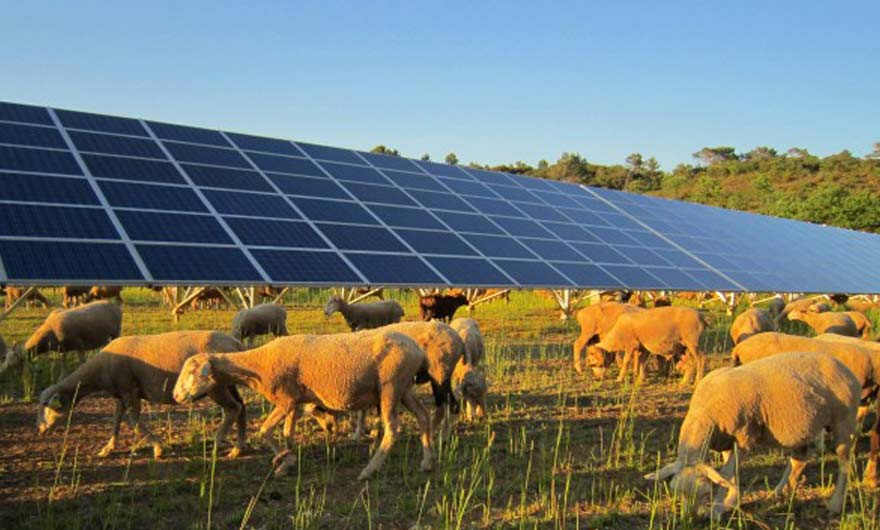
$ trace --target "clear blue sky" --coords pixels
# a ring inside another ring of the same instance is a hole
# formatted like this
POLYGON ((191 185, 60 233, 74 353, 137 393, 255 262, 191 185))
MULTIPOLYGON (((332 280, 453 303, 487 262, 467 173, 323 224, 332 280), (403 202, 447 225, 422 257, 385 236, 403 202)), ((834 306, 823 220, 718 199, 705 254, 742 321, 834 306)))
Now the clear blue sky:
POLYGON ((822 156, 846 149, 863 156, 880 137, 880 1, 857 2, 657 2, 453 2, 449 1, 167 2, 42 2, 31 0, 0 5, 0 99, 172 121, 358 148, 384 143, 411 157, 427 152, 436 160, 453 150, 463 162, 554 161, 562 151, 575 151, 600 164, 620 162, 633 150, 657 157, 668 170, 704 145, 732 145, 743 151, 762 144, 783 150, 798 145, 822 156))

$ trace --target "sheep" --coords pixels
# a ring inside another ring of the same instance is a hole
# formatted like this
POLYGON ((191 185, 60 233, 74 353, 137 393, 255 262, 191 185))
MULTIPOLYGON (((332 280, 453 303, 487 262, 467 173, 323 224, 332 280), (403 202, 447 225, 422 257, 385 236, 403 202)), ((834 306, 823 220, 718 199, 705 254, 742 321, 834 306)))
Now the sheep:
POLYGON ((390 300, 370 303, 356 304, 350 304, 338 296, 332 296, 327 302, 324 309, 325 315, 329 317, 336 312, 340 312, 352 331, 357 331, 376 328, 399 322, 404 314, 403 308, 396 301, 390 300))
POLYGON ((773 319, 778 321, 781 315, 784 310, 786 303, 784 299, 781 295, 777 294, 770 301, 767 308, 769 312, 773 319))
POLYGON ((432 295, 422 296, 419 301, 421 320, 428 321, 435 319, 445 322, 451 321, 458 308, 469 304, 467 298, 463 293, 456 295, 432 295))
POLYGON ((420 469, 428 471, 433 467, 430 420, 426 411, 412 393, 416 375, 426 367, 426 355, 411 338, 399 333, 384 329, 332 335, 297 335, 279 338, 259 348, 240 353, 224 354, 197 354, 186 361, 174 387, 174 399, 181 403, 201 397, 218 385, 246 385, 258 392, 273 404, 274 408, 260 427, 259 436, 274 450, 275 475, 283 475, 295 462, 289 447, 298 405, 312 403, 330 411, 357 411, 379 406, 384 428, 383 438, 369 463, 360 474, 359 479, 368 480, 378 471, 398 436, 399 426, 397 406, 400 401, 418 420, 423 453, 420 469), (283 419, 284 448, 274 442, 271 433, 283 419))
POLYGON ((464 342, 466 350, 466 356, 464 357, 466 364, 479 365, 485 354, 485 347, 482 335, 478 324, 475 320, 468 318, 460 318, 452 320, 449 324, 449 327, 456 331, 464 342))
POLYGON ((485 345, 478 325, 475 320, 467 318, 460 318, 452 321, 449 326, 458 333, 465 345, 465 355, 458 361, 453 372, 452 379, 453 384, 456 388, 456 394, 465 402, 465 413, 468 420, 472 420, 474 416, 485 417, 485 402, 488 389, 484 373, 477 368, 485 353, 485 345))
POLYGON ((208 287, 199 292, 198 295, 191 301, 190 305, 191 309, 195 310, 206 307, 213 309, 219 309, 227 304, 227 300, 223 293, 220 289, 212 287, 208 287))
POLYGON ((824 312, 829 310, 829 306, 824 303, 815 301, 815 298, 802 296, 791 301, 786 304, 781 312, 776 316, 777 323, 787 316, 791 313, 797 311, 812 311, 817 313, 824 312))
POLYGON ((580 335, 573 345, 573 353, 574 367, 578 374, 582 374, 582 355, 586 347, 601 340, 614 325, 621 314, 644 311, 639 307, 627 303, 613 302, 600 302, 600 303, 588 306, 578 311, 576 317, 581 329, 580 335))
POLYGON ((721 368, 710 373, 696 388, 680 431, 677 460, 644 478, 660 481, 673 475, 671 489, 702 501, 709 498, 712 483, 727 489, 721 503, 721 492, 712 505, 712 516, 717 517, 737 504, 740 486, 736 473, 740 458, 760 446, 780 447, 791 451, 790 461, 773 493, 778 495, 796 487, 806 462, 808 448, 827 428, 833 434, 839 467, 836 488, 827 505, 832 514, 841 512, 848 479, 849 452, 855 430, 860 388, 857 380, 844 364, 829 355, 818 353, 794 352, 772 356, 743 366, 721 368), (706 448, 723 452, 724 464, 720 472, 706 464, 706 448))
POLYGON ((730 330, 730 334, 734 344, 735 345, 751 336, 762 332, 771 331, 775 331, 775 326, 769 312, 763 309, 757 308, 747 309, 734 320, 730 330))
POLYGON ((86 303, 96 300, 104 300, 115 299, 120 305, 124 303, 121 294, 123 287, 119 286, 93 286, 85 296, 83 301, 86 303))
POLYGON ((90 289, 89 287, 71 286, 64 286, 62 289, 62 305, 65 309, 76 306, 83 302, 84 297, 88 294, 90 289))
POLYGON ((686 383, 693 378, 695 383, 701 380, 705 371, 706 357, 699 350, 699 339, 706 326, 705 318, 699 311, 686 307, 675 306, 655 308, 643 311, 622 314, 611 329, 602 340, 587 349, 587 363, 596 378, 602 378, 614 358, 613 352, 624 352, 624 357, 617 381, 625 381, 628 364, 633 361, 633 371, 639 381, 644 378, 645 364, 648 353, 672 360, 679 356, 683 349, 687 358, 684 362, 684 376, 682 382, 686 383))
MULTIPOLYGON (((72 408, 86 397, 99 392, 108 394, 116 400, 111 438, 97 455, 106 457, 115 449, 122 415, 128 410, 135 433, 143 432, 147 443, 152 445, 154 458, 160 458, 163 451, 160 441, 145 424, 140 415, 141 400, 163 404, 175 404, 172 393, 173 385, 186 359, 199 352, 235 352, 243 350, 241 343, 225 334, 214 331, 177 331, 157 335, 129 336, 116 339, 72 373, 55 384, 48 387, 40 394, 37 425, 40 434, 46 433, 57 421, 70 413, 72 408)), ((228 455, 233 458, 239 455, 245 444, 246 412, 244 402, 233 385, 220 385, 205 394, 223 408, 225 417, 215 437, 215 443, 220 445, 234 421, 237 425, 237 442, 228 455)))
POLYGON ((816 312, 809 310, 796 310, 788 313, 789 320, 799 320, 805 322, 814 330, 816 334, 831 333, 855 337, 859 337, 859 332, 855 323, 849 315, 843 313, 825 312, 816 312))
MULTIPOLYGON (((72 351, 77 352, 80 362, 84 361, 86 351, 102 347, 112 340, 120 336, 122 316, 121 308, 117 304, 110 302, 95 302, 70 309, 53 311, 25 343, 23 348, 19 345, 15 356, 18 362, 23 361, 28 353, 32 355, 56 351, 65 354, 72 351)), ((12 366, 18 363, 5 363, 0 369, 0 375, 12 366)))
POLYGON ((869 318, 863 313, 859 311, 846 311, 841 314, 845 314, 851 318, 856 328, 858 335, 863 339, 870 340, 870 336, 873 326, 873 324, 869 318))
POLYGON ((246 340, 250 346, 255 336, 271 333, 278 337, 288 335, 286 326, 287 312, 283 306, 276 304, 262 304, 247 309, 243 309, 237 312, 233 319, 231 334, 235 339, 241 341, 246 340))
MULTIPOLYGON (((5 308, 10 309, 13 304, 26 293, 26 289, 24 288, 10 286, 6 288, 5 297, 6 295, 5 308)), ((41 304, 45 308, 51 307, 52 304, 39 290, 35 289, 27 296, 25 303, 29 305, 34 302, 41 304)))
POLYGON ((877 307, 876 303, 869 300, 859 299, 855 298, 851 298, 845 303, 845 307, 849 310, 855 311, 859 311, 863 313, 867 313, 868 311, 877 307))

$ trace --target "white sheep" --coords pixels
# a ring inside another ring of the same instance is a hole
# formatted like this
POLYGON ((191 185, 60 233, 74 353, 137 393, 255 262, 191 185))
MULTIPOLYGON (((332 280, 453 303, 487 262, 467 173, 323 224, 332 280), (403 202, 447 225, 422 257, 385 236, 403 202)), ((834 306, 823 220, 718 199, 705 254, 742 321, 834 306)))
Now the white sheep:
POLYGON ((324 309, 327 318, 337 311, 341 313, 352 331, 358 331, 368 329, 372 329, 399 322, 405 313, 402 308, 396 301, 390 300, 370 303, 350 304, 338 296, 332 296, 327 302, 324 309))
POLYGON ((860 385, 848 368, 838 360, 826 354, 795 352, 772 356, 740 367, 718 369, 708 374, 696 388, 680 431, 677 460, 645 478, 659 480, 673 476, 671 489, 700 501, 708 500, 713 483, 727 490, 720 503, 721 491, 712 506, 712 514, 716 517, 735 506, 739 497, 738 460, 758 447, 780 447, 791 451, 789 464, 774 491, 777 495, 795 487, 806 463, 808 449, 827 428, 833 434, 839 467, 836 487, 827 507, 834 514, 841 511, 846 491, 849 453, 855 431, 860 385), (706 464, 708 449, 723 452, 724 464, 720 472, 706 464))
MULTIPOLYGON (((107 393, 116 400, 111 438, 101 450, 99 456, 108 456, 115 448, 122 416, 128 409, 131 425, 137 434, 140 430, 145 434, 147 443, 152 445, 155 458, 160 458, 163 450, 159 438, 154 435, 142 420, 140 414, 141 400, 162 404, 175 404, 172 393, 173 385, 186 359, 199 352, 234 352, 243 350, 241 343, 225 334, 214 331, 177 331, 157 335, 129 336, 116 339, 66 377, 45 389, 40 395, 37 425, 41 434, 47 431, 61 418, 67 415, 75 405, 87 397, 96 393, 107 393)), ((245 406, 234 385, 221 385, 206 394, 224 409, 224 420, 216 434, 215 443, 220 444, 234 421, 238 424, 237 441, 229 456, 236 457, 244 447, 246 422, 245 406)))
POLYGON ((772 318, 767 310, 756 308, 751 308, 738 315, 731 325, 730 334, 733 341, 734 345, 758 333, 769 331, 775 331, 775 326, 772 318))
POLYGON ((860 336, 857 326, 851 317, 845 313, 825 312, 819 312, 811 310, 796 310, 788 313, 788 320, 799 320, 804 322, 810 326, 816 334, 831 333, 855 337, 860 336))
POLYGON ((297 335, 279 338, 261 347, 241 353, 227 354, 199 354, 187 360, 174 387, 174 399, 183 402, 201 397, 218 385, 245 385, 260 393, 275 406, 259 429, 260 436, 273 450, 276 476, 285 473, 295 462, 290 450, 294 423, 299 405, 312 403, 327 411, 357 411, 379 407, 384 429, 383 438, 372 458, 359 477, 361 481, 370 478, 378 471, 398 436, 399 426, 397 407, 400 402, 417 417, 423 451, 421 469, 430 470, 433 466, 430 417, 411 391, 417 374, 425 369, 427 360, 425 354, 413 340, 402 334, 385 329, 332 335, 297 335), (272 440, 271 433, 284 420, 284 449, 272 440))
POLYGON ((485 354, 485 347, 483 337, 478 324, 474 319, 468 318, 459 318, 451 321, 449 325, 461 338, 464 342, 466 350, 465 363, 470 364, 475 366, 479 365, 485 354))
POLYGON ((468 318, 460 318, 452 321, 449 326, 456 331, 464 342, 466 349, 466 355, 461 358, 456 365, 452 378, 458 396, 464 401, 466 417, 471 420, 475 417, 484 417, 486 406, 485 402, 488 388, 484 373, 477 367, 485 354, 485 347, 482 335, 476 321, 468 318))
POLYGON ((245 341, 250 346, 253 342, 253 338, 257 336, 271 333, 277 337, 288 335, 286 325, 287 313, 284 307, 278 304, 267 303, 238 311, 234 317, 232 323, 231 335, 239 341, 245 341))
POLYGON ((580 334, 573 347, 573 358, 575 370, 580 374, 582 373, 582 358, 584 349, 588 346, 600 341, 612 328, 620 316, 625 313, 643 312, 645 309, 629 303, 613 302, 601 302, 586 307, 578 311, 576 317, 581 329, 580 334))

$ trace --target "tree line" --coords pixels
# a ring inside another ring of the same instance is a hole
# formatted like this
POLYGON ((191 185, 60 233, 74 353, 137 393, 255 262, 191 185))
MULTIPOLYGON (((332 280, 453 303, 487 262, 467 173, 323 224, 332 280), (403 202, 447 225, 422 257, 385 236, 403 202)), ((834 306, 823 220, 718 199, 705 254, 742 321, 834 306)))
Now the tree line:
MULTIPOLYGON (((519 161, 514 163, 491 166, 475 163, 467 164, 473 167, 652 195, 860 230, 880 233, 880 142, 874 144, 872 152, 860 157, 846 150, 823 158, 812 154, 805 148, 791 148, 784 152, 763 145, 743 153, 730 146, 704 147, 693 154, 694 163, 678 165, 670 171, 664 171, 656 159, 632 152, 621 164, 604 165, 592 163, 578 153, 563 153, 556 162, 540 161, 535 166, 519 161)), ((378 145, 373 151, 398 156, 397 150, 378 145)), ((443 159, 446 163, 459 164, 456 153, 450 153, 443 159)), ((421 160, 429 160, 428 155, 422 155, 421 160)))

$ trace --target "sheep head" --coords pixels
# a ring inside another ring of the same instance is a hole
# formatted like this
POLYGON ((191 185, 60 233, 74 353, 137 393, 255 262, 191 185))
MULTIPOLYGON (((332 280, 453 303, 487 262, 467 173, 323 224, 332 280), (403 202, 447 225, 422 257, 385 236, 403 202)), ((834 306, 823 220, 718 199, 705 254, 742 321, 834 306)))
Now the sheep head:
POLYGON ((341 310, 341 309, 345 304, 343 300, 338 296, 333 296, 326 302, 324 310, 325 316, 329 317, 334 313, 341 310))
POLYGON ((39 328, 29 337, 24 346, 24 350, 30 353, 37 354, 46 353, 55 350, 59 347, 60 343, 53 330, 44 324, 39 328))
POLYGON ((477 417, 485 417, 485 403, 488 387, 484 374, 480 371, 475 369, 469 369, 464 375, 458 389, 460 395, 471 399, 477 403, 476 412, 477 417))
POLYGON ((186 360, 181 370, 174 387, 173 394, 174 400, 179 403, 195 401, 203 397, 217 384, 210 354, 202 353, 193 356, 186 360))
POLYGON ((598 379, 602 379, 613 362, 614 356, 611 352, 600 346, 597 343, 588 347, 586 355, 586 363, 590 368, 594 377, 598 379))
POLYGON ((804 311, 798 309, 790 311, 787 315, 788 320, 804 320, 804 311))
POLYGON ((680 460, 662 467, 658 472, 648 474, 643 477, 649 480, 664 480, 671 477, 670 489, 687 501, 690 508, 712 500, 712 490, 714 486, 730 489, 735 488, 734 484, 709 465, 702 463, 685 466, 680 460))
POLYGON ((39 401, 39 408, 37 414, 37 426, 39 434, 43 434, 50 430, 60 418, 64 417, 70 410, 70 401, 65 399, 63 395, 57 391, 54 385, 47 388, 41 393, 39 401))

